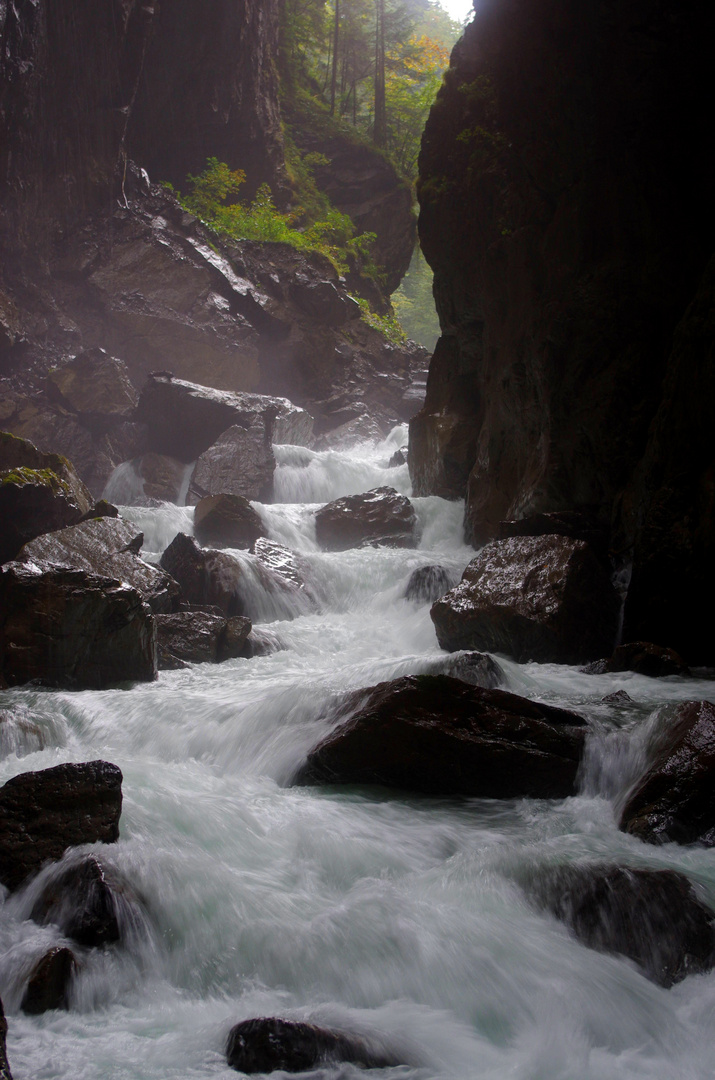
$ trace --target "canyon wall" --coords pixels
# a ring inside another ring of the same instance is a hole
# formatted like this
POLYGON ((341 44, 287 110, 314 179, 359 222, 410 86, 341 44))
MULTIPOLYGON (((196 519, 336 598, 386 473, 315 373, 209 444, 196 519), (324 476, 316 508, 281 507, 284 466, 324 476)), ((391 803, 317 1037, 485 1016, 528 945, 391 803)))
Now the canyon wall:
POLYGON ((545 511, 582 509, 609 531, 614 560, 634 567, 624 632, 673 644, 703 658, 709 650, 692 623, 697 598, 713 586, 713 444, 706 402, 713 400, 711 255, 715 247, 715 223, 709 169, 715 133, 709 118, 712 11, 707 4, 636 0, 479 0, 474 20, 453 52, 450 70, 429 118, 420 158, 420 234, 424 252, 435 272, 435 296, 443 332, 429 374, 426 406, 411 426, 411 470, 416 492, 467 497, 466 535, 478 544, 497 534, 500 520, 545 511))

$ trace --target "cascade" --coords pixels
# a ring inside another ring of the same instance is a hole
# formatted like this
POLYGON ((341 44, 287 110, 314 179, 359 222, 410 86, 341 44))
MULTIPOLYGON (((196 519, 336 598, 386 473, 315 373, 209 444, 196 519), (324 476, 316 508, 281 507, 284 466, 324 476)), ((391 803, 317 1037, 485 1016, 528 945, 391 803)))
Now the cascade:
MULTIPOLYGON (((0 707, 14 716, 13 727, 1 728, 0 782, 29 769, 100 758, 119 764, 124 776, 120 841, 101 850, 109 865, 130 883, 142 906, 122 945, 82 952, 69 1009, 34 1018, 19 1012, 21 986, 36 959, 63 939, 58 927, 27 920, 36 886, 5 899, 0 930, 0 992, 11 1020, 8 1051, 15 1079, 89 1077, 176 1080, 236 1076, 225 1064, 224 1047, 230 1026, 251 1016, 278 1016, 334 1026, 384 1045, 404 1064, 375 1072, 383 1080, 606 1080, 710 1076, 715 973, 689 977, 671 991, 650 983, 630 961, 585 948, 551 917, 535 909, 521 886, 525 877, 557 863, 619 861, 686 872, 715 907, 715 852, 671 845, 651 848, 617 830, 618 801, 641 768, 675 703, 712 696, 712 683, 704 678, 650 679, 633 673, 590 675, 562 665, 519 664, 499 657, 509 691, 574 709, 592 722, 579 795, 559 801, 428 798, 384 789, 290 786, 307 753, 330 729, 335 696, 399 676, 437 670, 441 658, 427 604, 404 598, 411 571, 436 562, 457 577, 474 553, 462 540, 463 504, 434 497, 414 498, 421 536, 418 549, 360 548, 338 553, 318 550, 311 508, 327 499, 386 483, 410 494, 406 466, 388 466, 407 433, 397 428, 386 442, 338 452, 277 446, 276 503, 256 505, 270 537, 297 550, 307 566, 314 603, 295 600, 247 552, 236 552, 255 624, 268 627, 281 647, 267 655, 162 672, 156 682, 94 693, 25 688, 0 692, 0 707), (604 695, 626 688, 633 703, 604 703, 604 695)), ((177 531, 192 532, 191 506, 123 506, 121 512, 145 531, 145 556, 155 562, 177 531)), ((366 1073, 343 1063, 305 1074, 320 1080, 351 1080, 366 1073)))

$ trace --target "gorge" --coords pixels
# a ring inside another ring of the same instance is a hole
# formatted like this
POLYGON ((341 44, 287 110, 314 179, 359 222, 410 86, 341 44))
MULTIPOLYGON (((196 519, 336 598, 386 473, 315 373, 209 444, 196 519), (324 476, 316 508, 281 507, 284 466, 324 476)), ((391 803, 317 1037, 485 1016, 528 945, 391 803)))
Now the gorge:
POLYGON ((637 0, 478 0, 423 135, 419 184, 421 245, 432 266, 442 333, 432 361, 418 345, 387 340, 357 301, 382 309, 409 261, 415 233, 408 189, 381 153, 337 138, 324 146, 280 93, 278 1, 0 0, 0 428, 0 538, 0 992, 9 1030, 0 1076, 172 1080, 280 1070, 333 1080, 372 1073, 388 1080, 599 1080, 711 1076, 715 946, 715 728, 713 636, 706 622, 713 590, 712 284, 713 214, 707 185, 709 13, 701 5, 637 0), (290 246, 218 237, 157 181, 180 185, 212 155, 245 172, 250 195, 267 181, 283 207, 294 198, 285 131, 303 153, 324 153, 316 174, 334 202, 375 231, 386 275, 381 284, 290 246))

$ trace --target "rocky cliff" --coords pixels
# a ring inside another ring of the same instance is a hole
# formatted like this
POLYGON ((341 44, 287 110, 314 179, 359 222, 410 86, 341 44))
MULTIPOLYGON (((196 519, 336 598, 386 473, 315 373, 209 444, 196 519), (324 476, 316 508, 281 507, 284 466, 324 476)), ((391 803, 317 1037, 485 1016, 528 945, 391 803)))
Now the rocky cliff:
POLYGON ((712 273, 706 269, 715 245, 715 220, 707 167, 715 137, 708 115, 712 13, 708 6, 667 0, 656 5, 640 0, 505 0, 478 4, 477 15, 453 53, 450 71, 427 124, 420 163, 420 232, 424 253, 435 271, 435 293, 442 330, 428 380, 427 404, 411 429, 411 468, 416 491, 467 497, 466 534, 479 543, 496 534, 500 520, 546 511, 584 509, 609 529, 614 556, 634 568, 624 633, 654 638, 706 659, 707 649, 691 622, 697 596, 712 588, 713 444, 705 402, 712 399, 712 273))

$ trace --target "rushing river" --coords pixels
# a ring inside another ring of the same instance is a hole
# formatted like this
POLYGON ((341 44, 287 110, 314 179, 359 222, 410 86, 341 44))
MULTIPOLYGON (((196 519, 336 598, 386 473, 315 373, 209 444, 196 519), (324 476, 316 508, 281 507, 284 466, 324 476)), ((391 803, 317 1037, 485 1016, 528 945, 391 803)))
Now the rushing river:
MULTIPOLYGON (((178 1080, 235 1076, 223 1057, 227 1031, 238 1020, 263 1014, 305 1019, 363 1034, 407 1063, 370 1074, 388 1080, 661 1080, 712 1078, 715 1061, 715 973, 690 977, 670 991, 651 984, 629 961, 587 950, 553 919, 535 910, 519 883, 540 868, 566 862, 612 862, 685 871, 715 907, 715 850, 645 845, 616 829, 619 799, 640 770, 673 702, 713 696, 713 683, 703 679, 650 679, 632 674, 588 676, 571 667, 501 662, 513 692, 572 707, 593 722, 580 796, 557 802, 433 799, 369 788, 291 788, 291 778, 309 750, 327 732, 326 714, 337 691, 438 668, 440 655, 428 609, 403 599, 410 571, 435 560, 459 574, 474 552, 461 543, 462 506, 435 498, 414 499, 423 535, 418 551, 367 548, 329 555, 317 549, 309 505, 388 483, 409 495, 407 467, 385 467, 406 433, 398 428, 385 443, 344 453, 277 447, 276 503, 258 508, 272 537, 300 551, 308 561, 321 612, 285 610, 257 594, 253 600, 283 648, 266 656, 161 673, 157 682, 101 692, 64 692, 27 689, 0 692, 0 707, 40 725, 44 749, 19 727, 7 729, 0 778, 60 763, 105 758, 124 771, 121 838, 101 855, 125 875, 143 900, 147 917, 130 925, 124 945, 87 953, 74 987, 72 1009, 31 1018, 18 1010, 24 977, 59 932, 27 921, 28 898, 6 899, 0 929, 0 992, 9 1016, 8 1052, 15 1080, 178 1080), (634 700, 631 706, 601 704, 603 696, 623 687, 634 700)), ((144 531, 146 556, 155 559, 178 531, 192 531, 191 508, 123 509, 144 531)), ((345 1063, 305 1075, 343 1080, 365 1074, 345 1063)))

